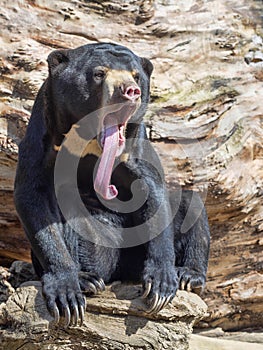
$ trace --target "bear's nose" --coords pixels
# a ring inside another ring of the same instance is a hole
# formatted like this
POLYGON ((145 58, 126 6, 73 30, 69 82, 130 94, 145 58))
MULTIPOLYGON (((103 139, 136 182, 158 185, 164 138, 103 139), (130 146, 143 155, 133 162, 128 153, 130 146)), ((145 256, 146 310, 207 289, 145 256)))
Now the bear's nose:
POLYGON ((137 85, 133 84, 126 84, 128 85, 122 84, 120 87, 121 92, 123 97, 129 100, 135 101, 136 100, 141 96, 141 91, 139 87, 137 85))

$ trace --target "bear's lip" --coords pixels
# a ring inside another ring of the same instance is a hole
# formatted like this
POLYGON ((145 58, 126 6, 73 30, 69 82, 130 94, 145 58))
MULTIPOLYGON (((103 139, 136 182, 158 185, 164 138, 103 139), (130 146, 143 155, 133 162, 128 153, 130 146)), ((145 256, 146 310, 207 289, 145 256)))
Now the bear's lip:
POLYGON ((111 177, 115 160, 115 158, 121 155, 125 147, 125 140, 126 142, 125 133, 127 124, 129 120, 135 112, 138 106, 137 104, 131 103, 125 105, 105 115, 102 119, 102 129, 99 135, 98 140, 102 149, 102 154, 99 160, 99 165, 94 180, 94 189, 100 196, 106 200, 110 200, 118 196, 118 192, 115 186, 110 184, 111 177))

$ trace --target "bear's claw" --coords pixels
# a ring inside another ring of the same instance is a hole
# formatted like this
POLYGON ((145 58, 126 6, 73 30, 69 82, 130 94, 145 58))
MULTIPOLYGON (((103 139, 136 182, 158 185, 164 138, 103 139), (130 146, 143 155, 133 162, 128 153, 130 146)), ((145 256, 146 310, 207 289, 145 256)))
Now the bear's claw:
POLYGON ((149 294, 151 290, 152 284, 151 282, 148 282, 145 287, 145 290, 142 296, 142 298, 146 298, 149 294))
POLYGON ((197 294, 201 294, 205 286, 206 281, 205 274, 201 272, 194 269, 192 269, 186 266, 182 267, 177 268, 177 273, 179 280, 179 287, 181 290, 185 290, 189 292, 193 292, 197 294))
POLYGON ((79 278, 81 290, 85 293, 90 294, 97 294, 105 290, 105 284, 102 278, 97 277, 95 274, 89 274, 91 273, 81 271, 80 273, 79 271, 79 278))
POLYGON ((145 279, 144 288, 144 292, 142 296, 144 298, 148 298, 149 308, 146 312, 150 314, 157 313, 165 307, 168 303, 172 301, 173 297, 174 297, 178 287, 178 279, 177 275, 173 266, 169 268, 167 267, 162 269, 154 267, 155 265, 150 262, 145 270, 144 281, 145 279))
POLYGON ((63 279, 59 278, 58 274, 48 273, 42 276, 43 290, 43 294, 45 298, 47 303, 47 307, 51 314, 54 318, 54 323, 57 324, 59 323, 61 318, 64 318, 64 324, 65 328, 69 327, 70 325, 77 326, 79 321, 80 325, 83 324, 86 301, 84 297, 81 292, 78 280, 75 274, 73 273, 64 274, 63 279))
POLYGON ((157 294, 155 294, 150 304, 150 308, 147 311, 148 315, 149 314, 157 313, 167 306, 169 302, 173 299, 173 297, 175 296, 171 295, 167 297, 162 297, 157 294))

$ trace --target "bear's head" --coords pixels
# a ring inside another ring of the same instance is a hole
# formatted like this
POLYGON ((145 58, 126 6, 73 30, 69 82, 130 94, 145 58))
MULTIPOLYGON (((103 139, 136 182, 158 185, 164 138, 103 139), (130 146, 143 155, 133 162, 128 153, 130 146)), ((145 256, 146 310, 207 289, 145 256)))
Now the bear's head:
MULTIPOLYGON (((96 139, 102 150, 102 154, 98 173, 104 174, 111 164, 111 169, 115 158, 124 151, 128 122, 139 125, 145 112, 149 98, 150 77, 153 69, 151 62, 147 59, 138 56, 125 47, 115 44, 101 43, 82 46, 76 49, 62 50, 57 50, 51 53, 48 58, 49 70, 47 97, 48 111, 46 118, 53 118, 47 121, 49 125, 52 125, 52 129, 61 134, 67 133, 73 125, 89 115, 89 129, 95 129, 96 139)), ((98 175, 95 182, 95 190, 102 195, 109 200, 111 196, 108 192, 105 178, 103 174, 101 181, 98 175)))
MULTIPOLYGON (((116 105, 116 111, 113 107, 108 109, 114 111, 115 118, 119 125, 125 124, 127 120, 139 122, 144 114, 149 98, 149 79, 153 69, 151 62, 148 59, 139 57, 127 48, 119 45, 106 43, 101 43, 82 46, 76 49, 60 50, 53 51, 48 58, 49 72, 49 87, 50 92, 49 97, 52 101, 52 114, 57 120, 58 128, 64 123, 64 129, 68 128, 86 115, 102 108, 106 111, 105 107, 116 105)), ((104 116, 106 124, 111 117, 104 116)))

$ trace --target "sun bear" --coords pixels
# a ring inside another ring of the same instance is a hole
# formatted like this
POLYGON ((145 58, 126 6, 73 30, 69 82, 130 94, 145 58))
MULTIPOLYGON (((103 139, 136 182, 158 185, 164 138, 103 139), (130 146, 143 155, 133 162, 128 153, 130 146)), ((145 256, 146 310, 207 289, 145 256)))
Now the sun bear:
POLYGON ((210 233, 205 209, 199 196, 194 192, 184 190, 169 194, 166 188, 161 164, 157 155, 148 140, 143 118, 149 101, 150 78, 153 68, 152 63, 147 59, 136 55, 126 47, 108 43, 86 45, 75 49, 57 50, 51 53, 48 58, 49 75, 36 97, 26 134, 19 146, 19 158, 15 183, 15 202, 17 211, 31 245, 33 265, 42 282, 44 296, 49 310, 57 323, 63 316, 66 326, 82 324, 85 310, 85 299, 83 293, 92 294, 103 291, 105 284, 116 280, 142 283, 142 297, 146 299, 151 313, 156 313, 172 301, 178 288, 196 292, 204 287, 208 261, 210 233))

